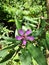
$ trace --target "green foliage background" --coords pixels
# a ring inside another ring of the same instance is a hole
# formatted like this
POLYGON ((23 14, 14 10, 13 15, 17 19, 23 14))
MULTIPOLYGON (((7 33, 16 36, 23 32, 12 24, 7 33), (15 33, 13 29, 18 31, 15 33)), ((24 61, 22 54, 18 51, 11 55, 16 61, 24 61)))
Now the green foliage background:
POLYGON ((0 53, 0 65, 47 65, 45 52, 48 47, 49 50, 49 29, 48 32, 46 28, 45 28, 47 23, 46 22, 45 18, 46 20, 47 18, 47 14, 46 1, 44 0, 2 0, 4 1, 0 0, 0 44, 1 48, 0 53), (18 30, 21 29, 21 28, 25 30, 26 31, 27 29, 31 29, 32 30, 32 34, 31 35, 35 37, 35 40, 32 42, 28 41, 26 47, 24 48, 20 46, 21 42, 22 41, 17 41, 15 38, 15 37, 18 33, 18 30), (15 28, 14 29, 13 31, 13 24, 15 28), (10 29, 12 26, 12 30, 10 29), (11 34, 12 32, 12 36, 11 34), (13 35, 14 33, 14 37, 13 35))

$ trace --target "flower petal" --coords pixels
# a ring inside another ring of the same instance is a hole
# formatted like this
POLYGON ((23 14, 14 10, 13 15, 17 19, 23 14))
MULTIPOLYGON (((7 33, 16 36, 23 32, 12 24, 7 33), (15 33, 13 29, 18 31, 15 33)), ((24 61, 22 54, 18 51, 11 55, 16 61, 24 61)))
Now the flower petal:
POLYGON ((21 40, 23 38, 20 36, 16 36, 16 37, 17 40, 21 40))
POLYGON ((32 31, 28 29, 25 33, 25 35, 28 35, 32 33, 32 31))
POLYGON ((24 33, 24 32, 21 28, 19 31, 18 29, 18 33, 21 35, 25 34, 24 33))
POLYGON ((23 43, 21 44, 26 45, 26 40, 23 40, 23 43))
POLYGON ((34 39, 34 37, 33 36, 29 36, 25 38, 28 40, 33 41, 34 39))

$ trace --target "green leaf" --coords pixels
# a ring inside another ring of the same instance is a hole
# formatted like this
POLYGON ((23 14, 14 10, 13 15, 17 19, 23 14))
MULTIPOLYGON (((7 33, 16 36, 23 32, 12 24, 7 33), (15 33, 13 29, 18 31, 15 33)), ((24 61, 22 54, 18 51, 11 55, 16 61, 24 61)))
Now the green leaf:
POLYGON ((8 50, 0 50, 0 58, 1 58, 5 57, 8 53, 8 50))
POLYGON ((30 13, 30 11, 23 10, 25 11, 21 12, 24 14, 22 15, 29 15, 30 13))
POLYGON ((49 32, 47 30, 46 34, 46 38, 47 44, 46 42, 47 45, 48 50, 49 48, 49 32))
MULTIPOLYGON (((15 48, 17 44, 14 44, 14 45, 9 46, 1 50, 0 52, 0 58, 3 58, 4 59, 5 57, 8 56, 9 54, 8 54, 10 50, 15 48), (8 55, 7 55, 8 54, 8 55)), ((14 50, 13 50, 14 51, 14 50)))
POLYGON ((43 54, 39 48, 34 46, 31 44, 30 43, 27 47, 27 48, 31 55, 37 62, 39 65, 47 65, 46 59, 45 58, 43 54))
POLYGON ((2 63, 0 63, 0 65, 7 65, 5 64, 9 61, 2 63))
POLYGON ((10 20, 7 21, 9 22, 14 22, 14 19, 10 19, 10 20))
POLYGON ((44 46, 46 49, 47 47, 46 39, 42 39, 40 42, 42 46, 44 46))
POLYGON ((2 63, 8 60, 12 57, 15 52, 15 50, 13 50, 1 60, 0 63, 2 63))
POLYGON ((36 23, 39 23, 32 18, 27 16, 24 16, 24 19, 31 22, 32 23, 38 24, 36 23))
POLYGON ((38 27, 36 25, 28 23, 30 24, 27 24, 31 27, 35 27, 33 28, 38 27))
POLYGON ((15 65, 13 61, 11 60, 7 62, 6 65, 15 65))
POLYGON ((21 43, 16 43, 11 45, 10 45, 3 49, 4 50, 13 49, 14 48, 19 44, 21 43))
POLYGON ((39 28, 41 29, 37 29, 35 32, 34 30, 32 35, 36 37, 39 36, 41 36, 43 33, 43 28, 39 28))
POLYGON ((16 44, 14 43, 19 44, 20 42, 21 41, 17 41, 15 38, 7 37, 3 36, 5 37, 1 37, 5 40, 0 41, 6 44, 11 44, 9 45, 14 44, 16 44))
POLYGON ((21 25, 20 21, 16 19, 16 16, 15 18, 15 23, 18 30, 21 29, 21 25))
POLYGON ((0 56, 1 58, 5 57, 8 53, 8 51, 16 47, 18 45, 16 44, 12 45, 11 45, 1 50, 0 51, 0 56))
POLYGON ((31 65, 31 57, 28 51, 24 49, 20 51, 22 52, 20 56, 21 64, 22 65, 31 65))
POLYGON ((41 19, 41 27, 44 28, 45 28, 46 24, 46 21, 43 19, 41 19))
POLYGON ((7 37, 3 37, 3 39, 9 42, 14 42, 12 43, 20 42, 15 39, 16 38, 7 37))

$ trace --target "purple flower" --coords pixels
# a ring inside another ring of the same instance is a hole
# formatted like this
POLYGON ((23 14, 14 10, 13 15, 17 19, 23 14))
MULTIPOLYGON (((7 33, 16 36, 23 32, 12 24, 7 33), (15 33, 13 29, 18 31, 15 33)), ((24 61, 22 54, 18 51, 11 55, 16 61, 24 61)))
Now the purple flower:
POLYGON ((24 32, 21 28, 19 31, 18 29, 18 34, 19 32, 20 36, 16 36, 17 41, 18 40, 22 40, 22 44, 25 45, 26 45, 27 40, 33 41, 34 39, 34 37, 33 36, 29 36, 32 32, 32 31, 28 29, 24 34, 24 32))

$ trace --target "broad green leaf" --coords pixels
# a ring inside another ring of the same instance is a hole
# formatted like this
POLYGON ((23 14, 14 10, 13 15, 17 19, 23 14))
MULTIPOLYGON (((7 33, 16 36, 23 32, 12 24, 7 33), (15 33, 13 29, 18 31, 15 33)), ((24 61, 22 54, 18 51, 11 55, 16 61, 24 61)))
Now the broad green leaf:
POLYGON ((0 58, 1 58, 5 57, 8 53, 8 50, 0 50, 0 58))
POLYGON ((24 49, 20 51, 22 52, 20 56, 21 65, 31 65, 31 57, 28 51, 24 49))
POLYGON ((8 51, 16 47, 17 45, 18 44, 15 44, 11 45, 1 50, 0 51, 0 56, 1 58, 6 56, 8 53, 8 51))
POLYGON ((47 46, 46 39, 42 39, 40 42, 40 44, 46 48, 47 48, 47 46))
POLYGON ((13 50, 1 60, 0 63, 2 63, 8 60, 12 57, 15 52, 15 50, 13 50))
POLYGON ((9 61, 2 63, 0 63, 0 65, 7 65, 5 64, 9 61))
POLYGON ((49 31, 47 31, 46 34, 46 38, 47 44, 46 42, 47 45, 48 50, 49 48, 49 31))
POLYGON ((36 60, 39 65, 47 65, 46 59, 45 58, 41 50, 40 49, 40 48, 33 46, 35 45, 29 44, 27 47, 28 50, 32 57, 36 60))

